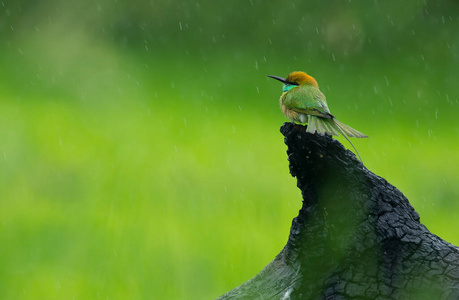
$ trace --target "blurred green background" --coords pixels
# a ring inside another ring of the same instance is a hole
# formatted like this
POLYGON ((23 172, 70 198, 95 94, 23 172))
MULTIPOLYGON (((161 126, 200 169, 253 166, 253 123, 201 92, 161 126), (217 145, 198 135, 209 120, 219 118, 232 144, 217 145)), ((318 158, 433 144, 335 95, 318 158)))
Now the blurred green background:
POLYGON ((459 127, 456 122, 459 111, 459 4, 455 1, 286 1, 161 1, 47 1, 13 0, 0 2, 0 240, 0 299, 213 299, 254 276, 278 254, 287 241, 291 223, 301 206, 301 195, 289 173, 286 148, 278 128, 286 121, 277 105, 282 85, 265 75, 285 76, 293 70, 304 70, 317 79, 333 113, 341 121, 369 135, 371 139, 353 140, 367 167, 400 189, 420 214, 422 222, 435 234, 459 246, 459 127))

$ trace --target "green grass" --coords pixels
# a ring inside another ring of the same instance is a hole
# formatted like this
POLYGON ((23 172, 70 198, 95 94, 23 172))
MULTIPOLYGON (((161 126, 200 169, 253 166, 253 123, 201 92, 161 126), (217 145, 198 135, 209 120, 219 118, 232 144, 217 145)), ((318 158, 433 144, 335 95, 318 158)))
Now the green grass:
MULTIPOLYGON (((390 64, 374 55, 347 58, 328 54, 283 55, 275 50, 246 47, 175 49, 171 52, 118 48, 107 42, 96 40, 77 30, 55 44, 57 33, 41 29, 33 35, 10 39, 2 57, 0 108, 0 243, 0 299, 198 299, 215 298, 255 275, 278 254, 286 243, 292 219, 301 207, 301 194, 289 172, 285 146, 279 128, 284 121, 277 103, 281 90, 280 84, 265 77, 269 74, 283 76, 293 70, 306 70, 316 77, 328 100, 331 111, 343 122, 369 135, 370 139, 353 141, 368 168, 400 189, 420 214, 421 220, 434 233, 454 244, 459 244, 459 196, 458 128, 455 122, 458 110, 456 77, 458 68, 452 68, 444 57, 424 53, 430 70, 416 53, 406 60, 406 52, 391 56, 390 64)), ((349 149, 347 141, 338 138, 349 149)))
POLYGON ((1 231, 3 261, 0 269, 2 281, 1 292, 4 298, 108 298, 175 298, 214 297, 245 280, 240 274, 249 277, 276 255, 286 241, 290 220, 298 208, 299 194, 289 174, 280 133, 262 136, 256 133, 267 129, 242 120, 249 118, 240 114, 238 125, 212 118, 203 125, 197 112, 192 112, 185 124, 182 118, 170 118, 168 113, 154 113, 142 103, 130 101, 129 106, 111 110, 92 111, 57 101, 42 100, 39 104, 21 105, 8 98, 2 105, 3 148, 2 173, 1 231), (218 124, 218 131, 212 128, 211 123, 218 124), (282 172, 286 176, 272 176, 282 172))
MULTIPOLYGON (((267 116, 256 115, 254 108, 240 110, 211 103, 207 104, 207 111, 196 108, 174 110, 155 101, 142 101, 150 95, 147 90, 142 97, 120 100, 105 108, 78 105, 58 99, 39 99, 27 104, 5 97, 1 103, 2 153, 0 227, 3 260, 0 269, 0 292, 4 299, 69 298, 166 298, 184 299, 214 298, 253 276, 281 250, 286 241, 292 219, 301 205, 301 198, 294 179, 290 177, 282 136, 278 131, 283 119, 280 113, 273 115, 268 107, 267 116)), ((459 149, 446 134, 431 138, 400 133, 395 136, 396 128, 387 126, 380 132, 378 124, 367 126, 360 124, 357 128, 372 132, 370 140, 355 141, 369 169, 384 177, 404 192, 421 215, 421 219, 433 232, 454 243, 459 244, 457 214, 457 161, 453 158, 459 149)), ((277 108, 275 93, 270 106, 277 108)))

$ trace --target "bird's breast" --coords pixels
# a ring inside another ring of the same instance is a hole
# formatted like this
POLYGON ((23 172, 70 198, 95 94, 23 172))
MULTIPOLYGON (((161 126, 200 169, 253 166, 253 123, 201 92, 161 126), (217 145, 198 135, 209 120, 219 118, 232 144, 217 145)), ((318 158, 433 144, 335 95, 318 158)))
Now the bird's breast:
POLYGON ((281 101, 280 105, 283 113, 286 117, 292 121, 299 121, 299 117, 298 119, 299 114, 293 110, 287 108, 281 101))

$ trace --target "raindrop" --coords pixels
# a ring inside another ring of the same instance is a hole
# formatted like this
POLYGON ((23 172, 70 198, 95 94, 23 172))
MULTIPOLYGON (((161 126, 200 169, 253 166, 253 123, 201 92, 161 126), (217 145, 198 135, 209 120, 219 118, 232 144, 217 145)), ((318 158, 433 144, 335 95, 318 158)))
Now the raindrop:
POLYGON ((187 123, 186 118, 183 118, 184 124, 186 127, 187 123))
POLYGON ((256 87, 258 95, 260 93, 259 88, 257 85, 256 87))
POLYGON ((258 61, 255 61, 255 69, 258 70, 259 69, 258 65, 258 61))
POLYGON ((182 24, 183 23, 179 22, 180 31, 182 31, 183 30, 182 25, 182 24))
POLYGON ((386 75, 384 75, 384 78, 386 82, 386 85, 389 86, 389 81, 386 75))

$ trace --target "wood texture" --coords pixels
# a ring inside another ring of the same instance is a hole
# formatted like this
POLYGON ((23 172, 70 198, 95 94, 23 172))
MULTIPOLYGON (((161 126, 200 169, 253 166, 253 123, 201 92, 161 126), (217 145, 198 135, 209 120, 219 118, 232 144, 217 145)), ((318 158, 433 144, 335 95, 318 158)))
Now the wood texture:
POLYGON ((430 232, 420 221, 420 217, 403 194, 385 180, 366 169, 352 152, 345 149, 340 142, 329 137, 305 133, 305 126, 286 123, 280 129, 285 138, 291 175, 297 177, 297 185, 303 195, 303 205, 298 215, 293 221, 287 244, 274 260, 253 278, 222 296, 218 299, 459 299, 459 249, 430 232))

